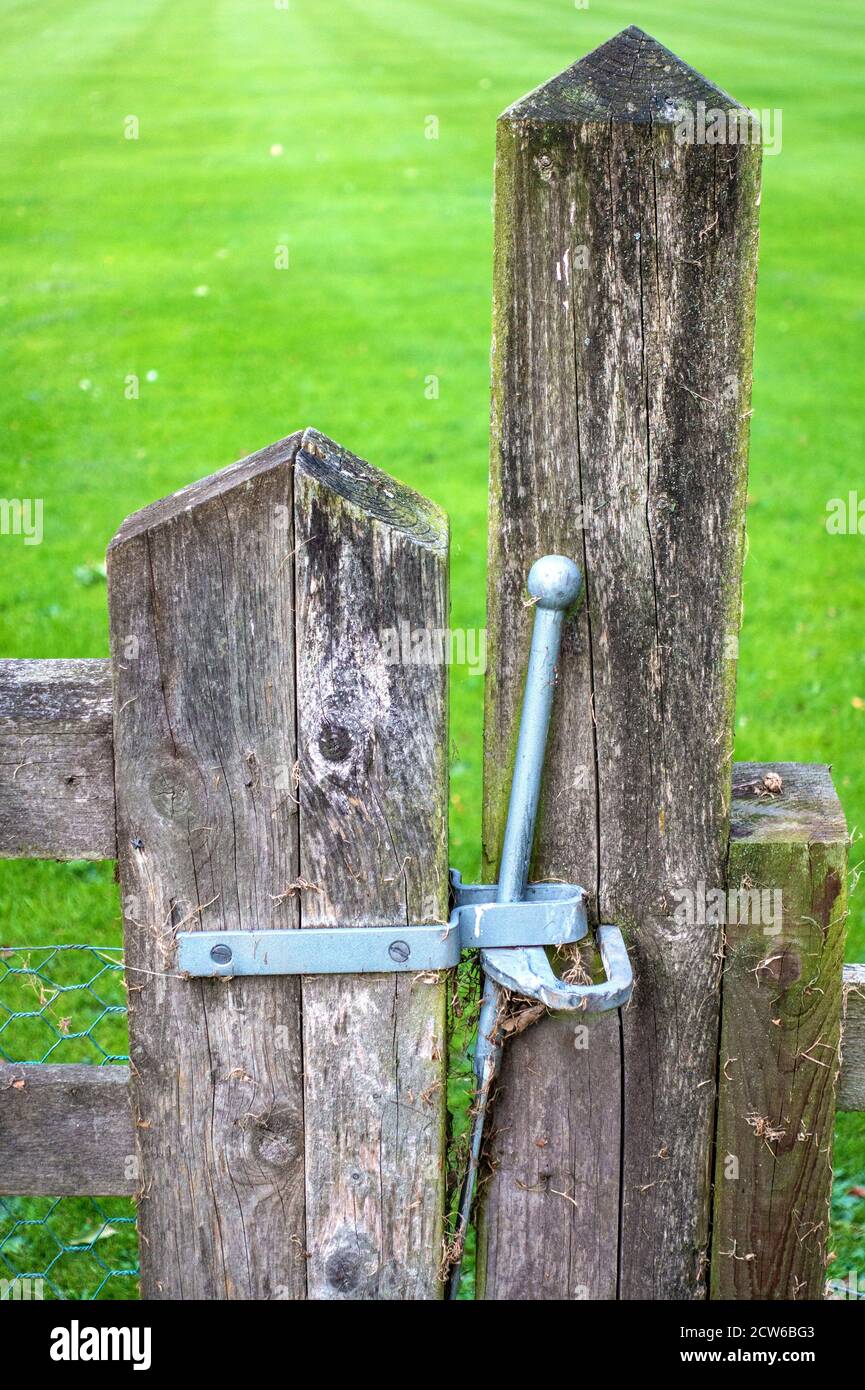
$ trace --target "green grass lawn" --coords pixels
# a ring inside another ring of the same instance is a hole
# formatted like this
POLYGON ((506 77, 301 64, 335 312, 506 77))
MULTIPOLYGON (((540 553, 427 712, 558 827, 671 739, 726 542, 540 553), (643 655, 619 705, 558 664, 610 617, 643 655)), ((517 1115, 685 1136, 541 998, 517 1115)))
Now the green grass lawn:
MULTIPOLYGON (((438 501, 452 517, 453 626, 478 627, 484 620, 493 132, 502 107, 632 21, 638 23, 745 103, 783 110, 783 151, 764 165, 747 569, 737 719, 738 758, 829 761, 856 838, 865 818, 865 536, 829 536, 826 501, 864 487, 863 416, 863 161, 865 25, 859 0, 816 6, 803 0, 730 0, 722 7, 595 0, 584 10, 567 0, 287 0, 134 0, 44 0, 39 6, 0 0, 6 98, 0 110, 2 357, 0 496, 44 498, 44 543, 0 535, 0 655, 29 658, 107 654, 106 594, 98 567, 117 524, 132 510, 310 423, 438 501), (439 139, 425 139, 427 116, 438 117, 439 139)), ((20 941, 120 941, 119 909, 109 870, 56 865, 0 865, 0 938, 20 941)), ((469 878, 479 870, 482 680, 453 672, 452 859, 469 878)), ((865 1174, 865 1116, 842 1116, 837 1140, 836 1269, 865 1271, 865 1203, 846 1194, 865 1174)), ((849 958, 865 958, 863 895, 851 896, 849 958)))

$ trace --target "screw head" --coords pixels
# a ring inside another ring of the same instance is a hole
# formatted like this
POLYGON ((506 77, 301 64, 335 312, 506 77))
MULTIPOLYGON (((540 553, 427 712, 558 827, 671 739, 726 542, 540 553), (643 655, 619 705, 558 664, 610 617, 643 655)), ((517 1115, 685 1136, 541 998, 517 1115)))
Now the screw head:
POLYGON ((396 962, 402 963, 408 960, 411 954, 409 944, 403 940, 396 940, 389 945, 388 952, 390 958, 396 962))
POLYGON ((576 564, 566 557, 557 555, 546 555, 535 561, 529 573, 527 585, 530 594, 540 608, 565 611, 573 607, 579 595, 583 577, 576 564))
POLYGON ((213 962, 220 965, 225 965, 231 962, 232 958, 232 951, 230 947, 224 944, 215 944, 210 951, 210 957, 213 962))

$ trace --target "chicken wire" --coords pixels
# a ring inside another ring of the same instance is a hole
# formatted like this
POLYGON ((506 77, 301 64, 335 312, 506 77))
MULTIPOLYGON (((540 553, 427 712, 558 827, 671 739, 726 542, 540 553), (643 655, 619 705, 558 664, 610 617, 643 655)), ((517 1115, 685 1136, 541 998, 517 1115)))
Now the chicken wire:
POLYGON ((0 1298, 81 1300, 96 1299, 126 1300, 138 1298, 138 1255, 134 1205, 128 1198, 86 1198, 0 1197, 0 1298))
MULTIPOLYGON (((127 1061, 126 1004, 121 951, 84 945, 0 948, 0 1059, 14 1063, 89 1063, 103 1065, 127 1061)), ((123 1197, 0 1197, 0 1299, 128 1299, 138 1298, 138 1254, 134 1202, 123 1197)))

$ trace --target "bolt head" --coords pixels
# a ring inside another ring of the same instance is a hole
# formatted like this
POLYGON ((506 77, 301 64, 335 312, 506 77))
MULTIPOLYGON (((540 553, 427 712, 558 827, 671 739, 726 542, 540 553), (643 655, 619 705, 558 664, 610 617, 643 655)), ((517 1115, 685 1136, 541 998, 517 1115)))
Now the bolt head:
POLYGON ((231 962, 232 958, 232 950, 228 945, 222 944, 215 944, 210 951, 210 957, 213 962, 219 965, 225 965, 231 962))
POLYGON ((408 943, 403 940, 396 940, 389 945, 388 952, 390 958, 396 962, 402 963, 408 960, 410 956, 410 947, 408 943))
POLYGON ((578 599, 582 582, 581 572, 573 561, 563 556, 555 555, 546 555, 535 561, 529 573, 527 585, 530 594, 540 608, 564 611, 571 609, 578 599))

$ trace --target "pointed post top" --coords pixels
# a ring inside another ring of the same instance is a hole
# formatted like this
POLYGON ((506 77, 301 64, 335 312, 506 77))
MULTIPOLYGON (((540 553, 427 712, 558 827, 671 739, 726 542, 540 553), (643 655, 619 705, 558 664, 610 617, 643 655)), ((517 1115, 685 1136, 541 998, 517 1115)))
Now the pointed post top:
POLYGON ((636 124, 675 123, 683 110, 694 110, 699 101, 716 110, 743 109, 737 101, 635 25, 628 27, 569 67, 507 108, 500 119, 511 121, 609 121, 636 124))
POLYGON ((296 462, 298 471, 314 479, 368 516, 405 535, 415 544, 446 556, 448 548, 448 519, 445 513, 428 499, 350 452, 314 428, 304 431, 296 462))

